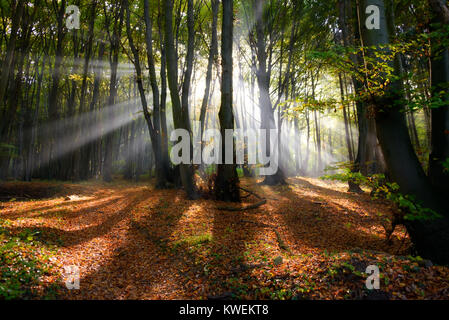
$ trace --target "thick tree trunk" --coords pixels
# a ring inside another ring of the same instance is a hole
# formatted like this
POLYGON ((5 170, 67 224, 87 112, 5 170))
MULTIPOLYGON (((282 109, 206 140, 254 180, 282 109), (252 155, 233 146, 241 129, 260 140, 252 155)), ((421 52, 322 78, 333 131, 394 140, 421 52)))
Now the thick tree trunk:
POLYGON ((168 176, 169 173, 164 165, 163 160, 168 157, 168 154, 164 156, 163 152, 168 152, 168 150, 162 150, 161 145, 162 144, 161 137, 161 128, 160 105, 159 89, 157 82, 155 62, 153 52, 153 22, 151 16, 149 5, 149 0, 144 0, 145 32, 145 36, 147 51, 147 57, 149 69, 149 74, 153 97, 153 123, 152 127, 148 122, 148 127, 151 132, 151 126, 153 131, 152 146, 155 159, 156 177, 156 188, 167 188, 168 176))
MULTIPOLYGON (((425 174, 414 151, 407 128, 404 114, 396 102, 402 99, 401 93, 403 89, 400 81, 393 81, 386 89, 385 95, 381 96, 373 95, 373 100, 376 110, 376 125, 378 137, 392 180, 398 183, 403 194, 414 195, 425 207, 434 209, 444 216, 440 219, 428 221, 416 220, 406 220, 405 223, 417 251, 422 256, 438 263, 449 263, 449 222, 446 205, 442 202, 434 191, 425 174)), ((366 48, 388 45, 390 40, 387 23, 386 7, 383 0, 364 0, 360 9, 363 41, 368 55, 372 49, 366 48), (369 30, 363 26, 366 16, 364 8, 369 5, 376 5, 380 10, 380 29, 369 30)), ((397 59, 390 65, 398 75, 400 71, 400 61, 397 59)))
POLYGON ((232 151, 226 141, 226 129, 234 129, 233 98, 233 61, 232 57, 233 39, 233 0, 223 0, 222 45, 221 51, 222 61, 221 107, 219 113, 219 118, 222 138, 221 145, 221 158, 224 163, 218 165, 217 177, 215 187, 216 196, 218 200, 240 202, 239 181, 236 169, 235 142, 232 137, 232 151))
MULTIPOLYGON (((191 134, 190 123, 188 120, 188 110, 183 109, 178 92, 178 71, 177 54, 175 50, 173 31, 173 0, 164 1, 165 31, 165 44, 166 54, 167 70, 168 86, 169 86, 172 103, 174 125, 176 129, 183 129, 189 131, 191 134)), ((179 165, 182 184, 186 192, 189 199, 195 199, 198 197, 196 187, 194 183, 192 165, 183 163, 179 165)), ((189 12, 188 16, 189 22, 189 27, 190 39, 194 30, 192 30, 193 19, 193 15, 191 12, 193 4, 191 0, 189 0, 189 12)), ((189 44, 193 47, 193 42, 189 44)), ((190 53, 189 59, 192 58, 190 53)))

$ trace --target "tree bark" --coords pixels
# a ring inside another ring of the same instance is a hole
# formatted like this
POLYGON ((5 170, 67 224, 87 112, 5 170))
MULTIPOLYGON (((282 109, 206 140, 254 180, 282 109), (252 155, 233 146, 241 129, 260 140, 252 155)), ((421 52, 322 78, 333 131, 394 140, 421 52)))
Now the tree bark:
MULTIPOLYGON (((266 36, 265 34, 266 24, 264 16, 264 8, 267 0, 253 1, 254 11, 256 15, 256 23, 257 59, 259 64, 257 71, 257 81, 259 89, 259 104, 261 115, 261 128, 266 130, 266 145, 267 155, 271 155, 270 129, 275 129, 274 110, 273 111, 270 95, 270 74, 267 62, 268 58, 266 50, 266 36)), ((270 185, 286 184, 283 172, 279 166, 277 172, 273 175, 266 176, 262 184, 270 185)), ((274 147, 272 151, 277 152, 274 147)))
MULTIPOLYGON (((110 58, 111 73, 109 89, 109 95, 107 101, 106 115, 108 115, 107 119, 111 119, 115 116, 113 110, 116 99, 118 78, 117 72, 121 34, 123 21, 124 10, 124 6, 122 2, 120 2, 117 9, 118 13, 114 25, 112 36, 110 40, 111 46, 111 60, 110 58)), ((106 135, 105 142, 105 149, 103 173, 103 180, 110 183, 112 179, 113 144, 114 131, 106 135)))
MULTIPOLYGON (((177 54, 175 50, 173 31, 173 0, 168 0, 163 2, 165 26, 165 44, 167 68, 167 77, 172 103, 174 125, 176 129, 183 129, 191 133, 190 126, 190 122, 188 121, 188 110, 183 109, 186 105, 181 106, 181 100, 178 93, 178 71, 177 54)), ((193 178, 193 171, 191 165, 183 163, 179 165, 182 184, 186 192, 189 199, 196 199, 198 196, 195 184, 193 178)), ((191 38, 194 31, 192 28, 193 20, 193 15, 191 11, 193 8, 193 4, 192 0, 189 0, 189 12, 188 16, 189 22, 189 38, 191 38)), ((191 58, 192 54, 188 57, 191 58)), ((194 44, 190 44, 191 47, 194 44)), ((183 99, 185 104, 185 99, 183 99)))
POLYGON ((212 70, 215 59, 216 60, 218 52, 218 45, 217 26, 218 22, 219 0, 211 0, 212 14, 212 24, 211 29, 212 33, 209 53, 207 70, 206 75, 206 86, 202 102, 200 113, 201 132, 204 132, 205 120, 206 113, 210 95, 210 86, 212 78, 212 70))
POLYGON ((219 118, 222 138, 221 145, 221 159, 224 163, 218 165, 217 177, 215 187, 216 196, 218 200, 238 202, 240 198, 239 179, 237 174, 235 162, 236 158, 234 137, 232 140, 232 152, 225 142, 227 129, 234 129, 233 98, 233 61, 232 57, 233 39, 233 0, 222 0, 223 11, 222 28, 222 45, 221 49, 222 63, 221 105, 219 113, 219 118), (225 160, 231 156, 231 163, 225 160), (227 153, 231 151, 231 155, 227 153))
MULTIPOLYGON (((443 218, 429 221, 413 220, 406 220, 405 224, 417 251, 422 256, 438 263, 449 263, 449 220, 447 216, 447 208, 435 192, 425 174, 414 151, 407 128, 404 114, 397 104, 402 98, 401 94, 403 90, 401 82, 396 80, 386 87, 384 96, 372 95, 372 102, 375 106, 376 116, 376 125, 378 137, 392 180, 398 183, 403 194, 412 195, 422 203, 424 207, 433 209, 442 214, 443 218)), ((362 37, 367 54, 371 54, 370 50, 381 50, 378 46, 390 44, 390 37, 387 24, 386 6, 383 0, 364 0, 360 9, 361 13, 362 37), (367 18, 364 9, 369 5, 377 5, 380 10, 380 29, 369 30, 363 26, 367 18)), ((397 75, 400 71, 400 61, 396 59, 390 65, 397 75)))

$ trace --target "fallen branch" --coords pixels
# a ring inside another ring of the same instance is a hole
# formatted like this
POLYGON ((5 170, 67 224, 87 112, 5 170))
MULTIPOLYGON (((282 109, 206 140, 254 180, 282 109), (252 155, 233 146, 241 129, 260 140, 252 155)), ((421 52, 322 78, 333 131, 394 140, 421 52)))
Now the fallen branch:
POLYGON ((260 201, 254 204, 253 204, 238 208, 232 207, 219 207, 216 209, 223 211, 234 211, 232 212, 244 211, 248 210, 255 209, 267 203, 266 199, 264 199, 260 201))
POLYGON ((250 197, 248 196, 252 195, 257 198, 261 200, 260 201, 254 204, 253 204, 238 208, 234 207, 219 207, 216 209, 223 211, 230 211, 235 212, 244 211, 248 210, 255 209, 265 204, 266 204, 267 200, 254 192, 250 190, 241 187, 238 188, 244 191, 248 193, 249 194, 241 198, 243 198, 250 197))
MULTIPOLYGON (((257 208, 264 204, 266 204, 267 200, 266 199, 261 197, 254 192, 250 190, 240 187, 240 189, 246 192, 250 195, 254 195, 257 198, 262 200, 254 204, 239 208, 231 207, 220 207, 216 208, 219 210, 226 211, 238 212, 239 211, 244 211, 257 208)), ((280 248, 283 250, 290 251, 288 247, 283 241, 281 237, 279 232, 277 231, 276 227, 264 224, 260 224, 255 222, 244 220, 243 222, 253 223, 260 226, 273 229, 276 235, 276 238, 280 248)))

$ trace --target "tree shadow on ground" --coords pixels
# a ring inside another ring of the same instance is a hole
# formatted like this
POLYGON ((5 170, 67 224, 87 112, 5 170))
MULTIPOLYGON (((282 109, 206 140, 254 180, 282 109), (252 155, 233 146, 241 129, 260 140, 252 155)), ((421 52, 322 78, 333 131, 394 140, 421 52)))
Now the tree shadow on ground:
MULTIPOLYGON (((42 226, 20 227, 7 227, 6 229, 14 234, 19 233, 24 230, 32 230, 39 233, 35 240, 44 242, 50 240, 59 239, 58 244, 64 247, 69 247, 83 243, 95 238, 100 237, 108 233, 114 226, 127 217, 128 212, 140 201, 139 197, 130 191, 117 198, 107 201, 100 206, 91 206, 74 213, 64 213, 64 218, 71 219, 79 218, 85 220, 81 223, 88 226, 73 230, 64 230, 63 228, 42 226), (111 210, 113 212, 100 217, 98 210, 110 206, 117 207, 117 210, 111 210)), ((74 221, 72 225, 77 224, 76 228, 80 226, 79 221, 74 221)))
POLYGON ((85 268, 81 274, 81 290, 63 292, 61 296, 68 299, 184 299, 213 298, 226 299, 241 298, 277 298, 284 280, 292 283, 302 281, 299 275, 292 275, 283 271, 273 261, 281 257, 292 263, 301 259, 302 254, 313 253, 314 257, 302 262, 313 267, 325 250, 343 251, 358 248, 369 250, 387 250, 381 246, 385 239, 369 229, 374 225, 379 227, 379 222, 371 211, 366 217, 351 206, 351 202, 357 202, 359 195, 351 195, 306 183, 300 188, 312 188, 315 194, 307 194, 294 189, 294 185, 283 187, 257 187, 252 182, 250 188, 269 199, 267 204, 254 210, 235 212, 217 210, 221 203, 205 200, 189 201, 177 190, 153 190, 149 193, 145 191, 134 194, 134 200, 122 210, 120 231, 109 227, 101 234, 112 233, 121 241, 114 241, 104 253, 106 257, 93 269, 85 268), (288 250, 282 248, 278 235, 287 244, 288 250), (269 292, 260 293, 269 286, 269 292), (348 204, 341 202, 347 198, 348 204))
POLYGON ((68 292, 67 298, 82 299, 154 299, 157 291, 171 293, 181 292, 182 284, 178 279, 185 256, 173 249, 173 238, 176 227, 193 202, 186 200, 182 195, 167 199, 163 194, 171 191, 156 190, 150 195, 146 195, 140 202, 135 204, 133 208, 138 208, 145 213, 138 216, 128 215, 130 219, 124 236, 125 240, 118 247, 114 249, 106 264, 101 265, 99 269, 82 277, 81 283, 88 283, 90 288, 98 288, 93 290, 86 290, 82 288, 76 292, 68 292), (104 290, 105 283, 112 290, 104 290), (155 204, 151 201, 158 198, 160 200, 155 204))
MULTIPOLYGON (((283 197, 289 199, 276 203, 282 218, 282 223, 295 240, 295 244, 328 251, 332 250, 339 251, 351 250, 355 248, 376 251, 382 251, 393 254, 398 254, 403 244, 399 239, 394 238, 390 244, 387 243, 383 223, 384 218, 378 215, 379 210, 385 213, 391 212, 391 208, 384 203, 372 201, 368 194, 354 194, 332 190, 315 185, 302 179, 297 178, 293 182, 300 181, 299 187, 312 189, 317 195, 300 195, 289 186, 282 190, 283 197)), ((407 250, 406 246, 402 248, 407 250)))
POLYGON ((73 218, 90 210, 95 211, 99 208, 109 206, 112 202, 120 200, 120 196, 111 197, 107 196, 93 199, 65 202, 39 207, 35 207, 32 209, 28 209, 11 213, 2 213, 0 217, 6 219, 10 220, 14 220, 28 218, 40 218, 53 217, 58 216, 58 214, 64 211, 66 212, 74 206, 76 207, 76 210, 70 210, 70 212, 64 214, 64 218, 73 218), (86 208, 83 206, 89 204, 86 208), (82 206, 79 209, 78 206, 82 206))
POLYGON ((251 279, 248 272, 257 265, 250 263, 248 255, 250 246, 266 231, 259 221, 265 216, 263 209, 258 210, 249 210, 234 212, 222 210, 213 210, 213 219, 212 234, 214 240, 209 255, 208 259, 204 262, 207 272, 203 272, 203 280, 205 284, 202 290, 202 295, 214 299, 228 299, 238 297, 242 297, 249 293, 247 284, 251 279))
POLYGON ((139 212, 143 210, 144 214, 133 216, 123 242, 114 250, 107 263, 102 265, 95 271, 85 275, 80 281, 90 288, 98 288, 98 290, 84 290, 81 284, 81 290, 66 293, 69 299, 189 299, 223 294, 223 291, 212 291, 221 287, 226 291, 238 291, 233 280, 242 274, 246 265, 245 256, 246 246, 258 234, 262 234, 263 227, 257 227, 257 221, 262 217, 257 217, 254 212, 229 212, 216 210, 217 202, 204 200, 190 201, 172 191, 160 191, 156 190, 148 198, 138 204, 139 212), (112 290, 104 290, 105 283, 112 290), (153 204, 155 199, 160 198, 157 204, 153 204))

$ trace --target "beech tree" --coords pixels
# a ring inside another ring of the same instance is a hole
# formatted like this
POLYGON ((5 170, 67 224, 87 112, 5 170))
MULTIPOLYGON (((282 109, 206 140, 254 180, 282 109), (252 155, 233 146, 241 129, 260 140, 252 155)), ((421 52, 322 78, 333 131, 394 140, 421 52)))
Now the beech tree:
POLYGON ((229 155, 230 149, 224 146, 230 146, 224 140, 228 138, 226 130, 234 130, 233 93, 233 60, 232 56, 233 40, 233 0, 225 0, 222 2, 223 10, 222 35, 222 46, 221 50, 222 64, 221 104, 219 115, 221 134, 222 139, 221 144, 221 159, 223 163, 218 165, 218 170, 215 188, 218 199, 228 201, 240 201, 240 194, 238 186, 239 181, 236 169, 235 158, 235 144, 234 139, 231 135, 233 149, 229 155))
MULTIPOLYGON (((376 113, 376 123, 377 133, 385 158, 391 178, 398 183, 404 193, 416 196, 428 208, 432 208, 441 213, 441 217, 430 221, 414 220, 404 221, 418 252, 423 256, 442 263, 447 263, 449 255, 449 220, 447 214, 447 206, 440 197, 426 175, 414 151, 408 131, 404 114, 401 110, 401 106, 398 102, 402 100, 401 96, 403 89, 401 80, 394 80, 386 86, 385 94, 373 94, 370 102, 374 105, 376 113)), ((363 42, 368 55, 372 55, 376 51, 389 49, 380 49, 390 44, 390 34, 394 25, 387 11, 390 7, 382 0, 363 0, 360 5, 362 9, 372 5, 379 7, 379 28, 368 29, 364 22, 370 17, 365 10, 361 10, 361 18, 359 22, 361 26, 363 42)), ((399 74, 400 63, 399 56, 387 62, 395 74, 399 74)), ((384 74, 380 81, 384 81, 388 78, 384 74)), ((378 81, 373 77, 368 80, 378 81)))

